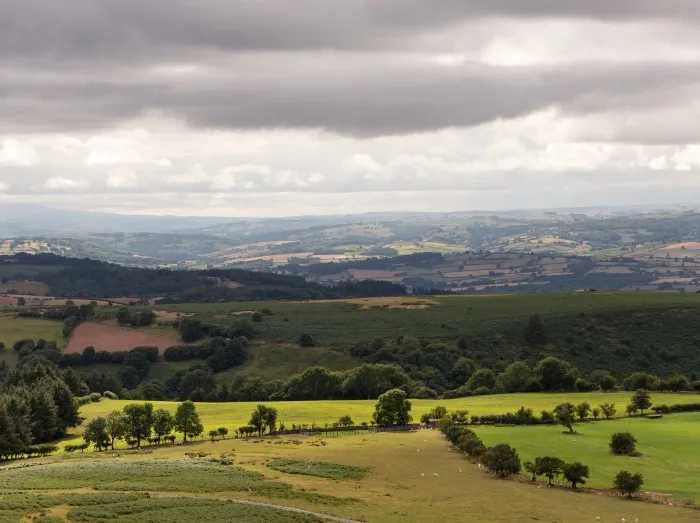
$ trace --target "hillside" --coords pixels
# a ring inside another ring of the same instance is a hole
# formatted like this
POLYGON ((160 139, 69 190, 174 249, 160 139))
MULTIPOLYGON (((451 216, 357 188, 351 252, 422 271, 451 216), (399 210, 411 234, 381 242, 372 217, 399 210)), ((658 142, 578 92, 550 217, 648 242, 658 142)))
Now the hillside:
MULTIPOLYGON (((39 294, 68 298, 104 299, 129 297, 135 300, 201 301, 205 302, 244 299, 311 299, 340 297, 346 295, 396 295, 405 293, 405 288, 388 283, 345 285, 334 288, 306 282, 302 277, 231 269, 184 270, 152 269, 122 266, 88 259, 65 258, 51 254, 29 254, 22 253, 12 256, 0 256, 0 278, 7 294, 32 294, 27 289, 40 289, 39 294)), ((37 298, 31 304, 41 304, 37 298)))
MULTIPOLYGON (((399 337, 415 337, 426 344, 445 343, 446 361, 435 362, 423 361, 417 368, 442 367, 462 356, 473 359, 477 365, 500 370, 516 359, 533 363, 542 357, 552 355, 569 361, 584 374, 600 369, 609 370, 620 378, 641 369, 664 376, 679 372, 694 376, 700 373, 700 296, 693 294, 651 293, 598 293, 516 295, 481 297, 453 296, 425 298, 385 298, 308 302, 273 302, 264 304, 272 314, 256 325, 259 339, 272 343, 295 343, 302 333, 309 333, 317 345, 352 353, 372 362, 394 362, 403 360, 402 350, 389 347, 399 337), (530 343, 524 334, 530 318, 539 313, 544 327, 544 343, 530 343)), ((240 317, 236 312, 259 309, 259 304, 242 302, 238 303, 166 305, 167 310, 194 313, 204 321, 222 325, 231 325, 240 317)))

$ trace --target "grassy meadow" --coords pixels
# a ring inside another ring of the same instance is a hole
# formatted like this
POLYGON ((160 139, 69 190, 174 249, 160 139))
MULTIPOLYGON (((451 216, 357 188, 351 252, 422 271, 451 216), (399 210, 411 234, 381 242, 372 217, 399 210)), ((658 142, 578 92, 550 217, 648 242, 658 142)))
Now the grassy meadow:
POLYGON ((698 435, 700 431, 700 413, 666 415, 662 419, 624 418, 608 421, 579 423, 575 425, 576 435, 563 434, 561 426, 511 427, 474 427, 475 432, 488 445, 507 442, 518 450, 521 460, 532 461, 541 456, 556 456, 568 462, 579 461, 589 466, 591 471, 589 486, 609 488, 617 472, 623 469, 643 473, 645 480, 644 490, 673 494, 676 498, 700 501, 700 454, 698 450, 698 435), (608 447, 611 435, 617 432, 631 432, 637 439, 637 450, 642 453, 641 457, 611 456, 608 447))
POLYGON ((48 341, 56 341, 60 347, 66 344, 62 334, 63 326, 62 322, 48 320, 27 318, 19 318, 11 316, 0 316, 0 340, 6 347, 4 351, 0 349, 0 361, 6 361, 14 363, 16 359, 14 354, 9 354, 12 350, 14 343, 19 340, 26 338, 38 339, 42 338, 48 341))
MULTIPOLYGON (((509 394, 473 397, 448 400, 411 400, 413 420, 419 420, 420 416, 438 405, 443 405, 450 411, 465 409, 472 415, 496 414, 515 411, 524 406, 538 412, 545 409, 550 410, 558 404, 569 401, 577 404, 587 400, 593 407, 605 402, 615 403, 621 416, 625 406, 629 403, 630 393, 624 392, 609 393, 591 392, 593 393, 521 394, 509 394)), ((330 400, 326 401, 295 401, 263 402, 278 409, 278 420, 290 427, 292 423, 310 425, 315 423, 319 428, 337 421, 341 416, 350 415, 355 423, 371 420, 377 400, 330 400)), ((259 402, 227 402, 225 403, 197 403, 197 408, 206 432, 224 426, 231 430, 247 424, 251 413, 259 402)), ((103 416, 116 409, 121 409, 126 405, 134 402, 129 400, 104 400, 83 406, 80 411, 87 421, 98 416, 103 416)), ((692 403, 700 400, 700 396, 694 394, 678 393, 654 393, 651 398, 655 404, 692 403)), ((164 408, 174 413, 179 403, 153 401, 154 408, 164 408)))
POLYGON ((87 453, 34 461, 29 468, 0 472, 0 516, 9 515, 2 521, 18 521, 21 514, 38 514, 43 506, 47 514, 72 521, 113 522, 150 521, 319 521, 314 518, 296 519, 293 514, 223 503, 224 498, 269 502, 362 521, 389 523, 436 520, 447 523, 549 521, 554 522, 627 521, 691 523, 698 520, 698 511, 629 501, 615 496, 570 493, 568 489, 547 489, 520 482, 499 480, 485 473, 464 456, 449 450, 449 444, 438 431, 424 430, 405 434, 370 434, 323 439, 303 436, 242 440, 204 441, 182 447, 168 446, 137 452, 87 453), (234 462, 230 465, 215 464, 208 460, 225 456, 234 462), (275 470, 279 464, 297 464, 287 472, 275 470), (311 469, 311 474, 298 473, 305 462, 311 469), (202 454, 200 459, 186 458, 186 454, 202 454), (364 474, 346 474, 361 469, 364 474), (328 474, 315 474, 320 469, 328 474))

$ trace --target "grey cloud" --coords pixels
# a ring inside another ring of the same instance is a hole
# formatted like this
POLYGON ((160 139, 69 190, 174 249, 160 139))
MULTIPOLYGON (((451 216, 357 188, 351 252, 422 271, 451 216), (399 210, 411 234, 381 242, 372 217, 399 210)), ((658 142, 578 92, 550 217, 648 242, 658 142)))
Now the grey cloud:
POLYGON ((0 8, 0 133, 103 129, 150 112, 182 119, 194 127, 235 129, 310 128, 363 137, 418 132, 450 127, 470 127, 501 118, 511 118, 555 105, 578 115, 607 111, 635 111, 695 98, 700 69, 693 64, 585 64, 550 67, 499 68, 466 64, 449 68, 425 61, 422 36, 447 33, 463 22, 474 22, 482 39, 488 31, 488 18, 547 19, 554 17, 624 21, 672 20, 684 24, 700 21, 700 0, 590 0, 586 2, 555 0, 220 0, 59 0, 4 0, 0 8), (157 70, 164 64, 199 66, 192 74, 176 74, 157 70))
POLYGON ((186 58, 208 50, 238 51, 249 50, 412 48, 416 33, 434 30, 472 20, 491 17, 534 18, 570 17, 615 21, 624 20, 671 19, 684 22, 700 19, 700 2, 692 0, 439 0, 234 0, 101 0, 95 3, 84 0, 65 0, 50 2, 43 0, 4 0, 0 13, 0 60, 9 61, 33 59, 48 63, 69 63, 74 60, 109 61, 115 60, 138 61, 153 59, 186 58))
POLYGON ((263 70, 243 71, 236 62, 210 76, 190 75, 177 80, 135 74, 125 79, 97 77, 87 83, 78 76, 23 77, 20 70, 14 80, 0 84, 0 112, 11 117, 0 120, 0 131, 61 130, 67 128, 100 128, 151 112, 182 118, 194 127, 238 129, 314 128, 361 137, 417 132, 449 127, 470 127, 501 118, 512 118, 551 106, 558 106, 567 111, 583 114, 605 111, 647 109, 694 98, 700 78, 700 69, 681 64, 635 64, 513 68, 468 65, 447 67, 427 63, 415 64, 395 63, 378 59, 373 63, 349 63, 332 59, 291 61, 277 54, 267 58, 263 70))

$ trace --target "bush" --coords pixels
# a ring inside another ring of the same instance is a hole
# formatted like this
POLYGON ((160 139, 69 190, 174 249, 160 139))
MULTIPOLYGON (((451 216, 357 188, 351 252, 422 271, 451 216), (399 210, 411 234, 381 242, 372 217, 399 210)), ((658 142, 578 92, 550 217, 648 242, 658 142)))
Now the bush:
POLYGON ((700 403, 691 403, 687 404, 683 404, 663 405, 659 405, 652 407, 652 410, 658 413, 670 413, 691 412, 695 412, 700 411, 700 403))
POLYGON ((411 397, 417 399, 434 399, 438 397, 438 395, 436 391, 428 387, 420 387, 414 391, 411 397))
POLYGON ((116 394, 113 392, 109 391, 105 391, 103 394, 103 398, 104 397, 111 400, 115 400, 119 399, 117 394, 116 394))
POLYGON ((616 475, 613 485, 615 489, 619 490, 622 495, 626 495, 629 497, 640 490, 643 484, 643 478, 642 474, 638 473, 633 474, 627 471, 623 470, 616 475))
POLYGON ((576 488, 578 484, 584 484, 586 483, 585 479, 589 477, 590 472, 589 467, 579 462, 568 463, 563 466, 562 473, 565 480, 574 488, 576 488))
POLYGON ((314 345, 314 341, 312 337, 312 336, 307 333, 304 333, 300 336, 299 341, 299 345, 302 347, 311 347, 314 345))
POLYGON ((630 433, 614 433, 609 444, 611 452, 615 455, 636 456, 640 454, 636 450, 637 439, 630 433))
POLYGON ((485 466, 491 471, 498 474, 502 477, 519 473, 521 469, 521 463, 516 450, 507 444, 499 444, 486 450, 482 456, 482 460, 485 466))

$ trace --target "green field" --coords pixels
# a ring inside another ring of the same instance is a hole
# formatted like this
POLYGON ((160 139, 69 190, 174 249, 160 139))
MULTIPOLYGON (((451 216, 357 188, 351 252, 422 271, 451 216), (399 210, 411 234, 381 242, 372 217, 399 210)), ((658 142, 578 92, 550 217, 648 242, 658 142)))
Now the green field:
MULTIPOLYGON (((558 404, 569 401, 576 404, 587 400, 593 407, 607 401, 617 404, 619 416, 629 401, 630 393, 562 393, 560 394, 517 394, 484 396, 447 400, 412 400, 412 415, 416 421, 421 415, 438 405, 443 405, 451 411, 465 409, 472 415, 496 414, 515 411, 524 406, 538 412, 544 409, 550 410, 558 404)), ((326 401, 304 401, 264 402, 278 409, 279 421, 290 427, 292 423, 310 425, 314 423, 321 428, 336 421, 342 416, 349 415, 357 423, 371 420, 377 400, 330 400, 326 401)), ((226 403, 196 403, 206 431, 224 426, 231 430, 246 425, 258 402, 228 402, 226 403)), ((104 400, 81 407, 81 413, 88 421, 94 417, 105 415, 111 411, 133 402, 128 400, 104 400)), ((699 401, 700 396, 693 394, 654 393, 651 398, 655 404, 691 403, 699 401)), ((152 402, 156 408, 164 408, 174 413, 178 402, 152 402)))
POLYGON ((661 419, 625 418, 609 421, 581 423, 575 425, 576 435, 563 434, 561 426, 513 427, 474 427, 475 432, 488 445, 507 442, 517 449, 523 462, 541 456, 556 456, 568 462, 579 461, 591 468, 590 486, 609 488, 616 473, 623 469, 643 473, 645 480, 645 490, 672 494, 679 499, 687 498, 700 502, 700 455, 698 451, 698 435, 700 431, 700 413, 668 415, 661 419), (639 457, 627 457, 611 456, 608 447, 611 435, 617 432, 630 432, 638 439, 637 448, 643 455, 639 457))
POLYGON ((17 361, 16 355, 12 351, 12 347, 16 341, 26 338, 38 339, 42 338, 48 341, 55 341, 61 346, 65 345, 65 340, 62 334, 63 324, 62 322, 39 319, 17 318, 9 316, 4 316, 0 318, 0 342, 3 342, 6 348, 4 351, 0 350, 0 361, 6 361, 13 364, 17 361))
POLYGON ((216 375, 220 381, 225 381, 236 375, 255 375, 267 379, 275 379, 284 380, 293 374, 304 372, 308 367, 320 366, 333 370, 346 370, 363 363, 359 360, 354 358, 343 352, 319 347, 301 347, 291 344, 278 344, 256 343, 251 346, 248 360, 242 365, 216 375))
POLYGON ((168 310, 194 313, 205 321, 228 325, 240 318, 233 312, 268 308, 274 313, 256 325, 259 338, 268 342, 294 343, 302 333, 309 333, 319 346, 346 350, 376 337, 388 341, 400 335, 408 335, 431 341, 453 344, 462 336, 467 343, 466 355, 481 364, 491 367, 502 367, 517 359, 533 362, 545 355, 552 355, 568 360, 582 372, 608 368, 620 377, 642 369, 665 375, 700 367, 700 296, 695 294, 645 293, 597 293, 511 295, 480 297, 461 296, 426 298, 384 298, 305 302, 237 302, 210 304, 182 304, 161 306, 168 310), (528 320, 535 313, 541 314, 545 327, 546 344, 538 346, 529 345, 522 335, 528 320), (425 304, 425 308, 406 308, 420 303, 425 304))
POLYGON ((49 506, 48 514, 76 521, 260 521, 317 521, 313 519, 293 519, 292 515, 273 511, 263 514, 270 519, 263 520, 257 508, 223 504, 213 499, 237 499, 270 502, 368 522, 398 523, 440 520, 445 523, 480 522, 517 523, 531 521, 583 523, 593 521, 628 521, 689 523, 697 521, 698 513, 688 509, 632 502, 616 497, 581 493, 573 496, 568 489, 541 489, 526 483, 499 480, 489 475, 458 453, 449 451, 449 444, 438 431, 424 430, 405 434, 373 434, 323 439, 301 436, 252 440, 229 440, 195 443, 185 447, 165 446, 144 452, 92 453, 32 462, 37 466, 0 473, 0 487, 11 488, 16 494, 0 493, 0 515, 9 514, 3 521, 17 521, 22 513, 39 513, 39 508, 49 506), (368 472, 361 479, 328 477, 272 471, 268 465, 280 459, 288 460, 329 464, 362 468, 368 472), (224 455, 229 456, 234 465, 213 465, 207 460, 224 455), (202 459, 184 459, 187 453, 202 453, 202 459), (51 495, 39 493, 50 485, 51 495))

